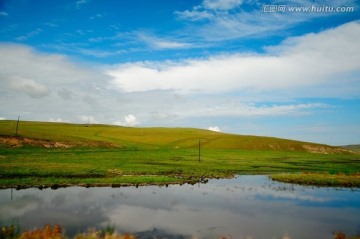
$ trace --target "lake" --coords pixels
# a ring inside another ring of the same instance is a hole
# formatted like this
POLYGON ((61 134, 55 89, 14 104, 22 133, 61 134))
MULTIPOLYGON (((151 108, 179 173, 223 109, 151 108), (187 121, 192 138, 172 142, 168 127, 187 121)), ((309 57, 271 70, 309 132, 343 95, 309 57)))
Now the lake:
POLYGON ((21 229, 41 228, 46 224, 60 224, 66 229, 66 233, 70 236, 90 228, 96 228, 112 226, 119 232, 133 233, 139 238, 204 238, 217 238, 221 236, 235 238, 255 238, 259 239, 280 238, 284 239, 309 238, 332 238, 332 232, 342 231, 349 235, 360 234, 360 189, 321 188, 280 183, 269 180, 267 176, 240 176, 230 179, 209 180, 208 184, 156 186, 109 188, 85 188, 79 187, 61 188, 56 190, 48 189, 32 189, 18 190, 12 189, 0 190, 0 225, 19 225, 21 229))

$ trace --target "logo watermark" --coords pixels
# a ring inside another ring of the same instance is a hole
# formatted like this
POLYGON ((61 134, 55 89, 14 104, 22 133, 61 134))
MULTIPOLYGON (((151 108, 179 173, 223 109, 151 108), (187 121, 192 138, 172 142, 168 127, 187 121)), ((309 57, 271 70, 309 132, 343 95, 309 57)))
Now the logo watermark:
POLYGON ((295 12, 322 13, 350 13, 355 12, 355 7, 353 6, 331 6, 325 5, 319 6, 315 5, 309 6, 297 6, 277 5, 262 5, 262 12, 267 13, 278 13, 295 12))

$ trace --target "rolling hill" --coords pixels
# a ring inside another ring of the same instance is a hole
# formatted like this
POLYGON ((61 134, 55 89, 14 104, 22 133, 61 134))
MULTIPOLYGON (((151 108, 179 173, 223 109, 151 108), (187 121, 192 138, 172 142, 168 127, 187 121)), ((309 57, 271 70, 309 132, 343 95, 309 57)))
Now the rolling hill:
POLYGON ((15 137, 16 125, 16 121, 4 120, 0 122, 0 144, 16 147, 24 145, 28 145, 48 147, 79 147, 83 146, 92 147, 96 146, 107 147, 138 148, 191 148, 198 147, 200 140, 202 148, 219 149, 263 150, 282 151, 299 151, 315 153, 339 153, 350 152, 346 149, 321 144, 269 137, 229 134, 200 129, 190 128, 159 128, 122 127, 110 125, 57 123, 43 122, 23 121, 19 122, 18 135, 15 137))

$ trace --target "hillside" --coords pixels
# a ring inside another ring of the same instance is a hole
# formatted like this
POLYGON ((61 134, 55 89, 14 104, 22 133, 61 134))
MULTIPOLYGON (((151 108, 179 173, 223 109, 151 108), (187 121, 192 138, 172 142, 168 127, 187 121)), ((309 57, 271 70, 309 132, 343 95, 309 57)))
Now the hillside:
POLYGON ((20 122, 17 136, 15 138, 16 121, 4 120, 0 122, 0 144, 15 147, 19 147, 23 145, 43 146, 49 148, 58 147, 62 148, 75 147, 88 147, 99 146, 103 147, 142 148, 194 148, 198 146, 200 140, 202 148, 217 149, 267 150, 278 151, 301 151, 315 153, 334 153, 347 152, 350 150, 337 147, 333 147, 326 145, 269 137, 228 134, 199 129, 189 128, 143 128, 123 127, 110 125, 57 123, 24 121, 20 122))
POLYGON ((360 152, 360 144, 356 144, 354 145, 350 145, 340 146, 343 148, 353 151, 360 152))

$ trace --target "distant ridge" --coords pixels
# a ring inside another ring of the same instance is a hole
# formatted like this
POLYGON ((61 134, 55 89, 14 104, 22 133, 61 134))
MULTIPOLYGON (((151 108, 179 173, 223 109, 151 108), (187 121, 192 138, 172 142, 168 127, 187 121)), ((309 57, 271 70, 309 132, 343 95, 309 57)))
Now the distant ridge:
POLYGON ((191 148, 198 147, 200 141, 202 148, 214 149, 255 150, 288 151, 299 151, 325 154, 351 152, 352 147, 335 147, 327 145, 272 137, 241 135, 209 131, 209 130, 190 128, 170 128, 154 127, 150 128, 136 127, 123 127, 111 125, 58 123, 46 122, 22 121, 19 126, 18 134, 15 138, 15 131, 16 121, 2 120, 0 123, 0 144, 15 147, 20 147, 24 145, 28 145, 48 147, 116 147, 126 148, 129 147, 138 149, 147 148, 191 148))
POLYGON ((358 152, 360 152, 360 144, 355 144, 351 145, 347 145, 341 146, 340 147, 350 150, 358 152))

